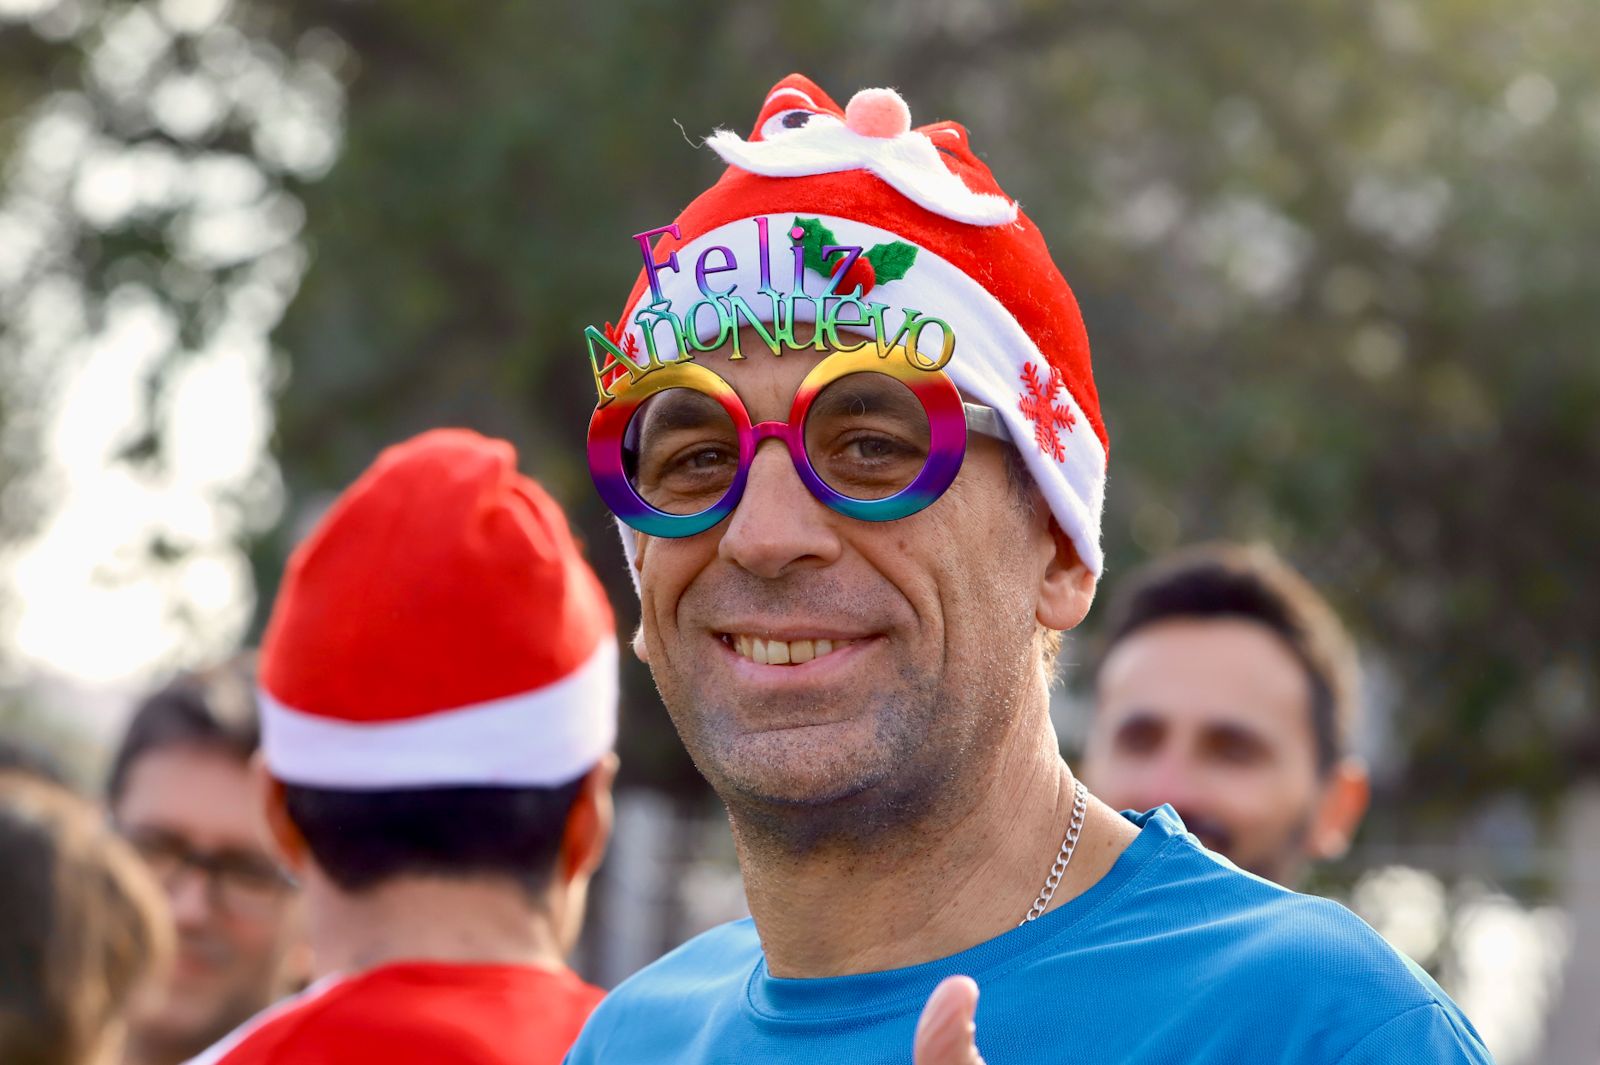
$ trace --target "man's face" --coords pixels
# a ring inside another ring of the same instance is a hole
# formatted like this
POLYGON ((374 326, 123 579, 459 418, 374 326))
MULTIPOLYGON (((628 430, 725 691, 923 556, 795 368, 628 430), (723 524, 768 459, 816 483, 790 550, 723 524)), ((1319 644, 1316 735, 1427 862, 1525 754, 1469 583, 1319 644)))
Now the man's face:
MULTIPOLYGON (((732 516, 709 531, 680 540, 639 537, 643 651, 681 736, 696 764, 735 811, 789 821, 786 814, 804 810, 797 841, 844 832, 861 834, 918 817, 942 797, 979 785, 1032 682, 1043 685, 1035 641, 1040 577, 1053 550, 1046 516, 1028 514, 1008 488, 1000 443, 973 435, 959 476, 942 498, 907 519, 874 523, 847 518, 826 508, 805 489, 780 441, 764 441, 756 453, 742 500, 732 516), (775 649, 792 664, 770 664, 775 649)), ((797 385, 824 353, 797 350, 771 357, 753 338, 743 341, 747 359, 731 362, 716 352, 701 359, 734 386, 755 422, 786 419, 797 385)))
POLYGON ((270 873, 273 863, 258 838, 253 789, 247 766, 229 754, 192 745, 154 749, 133 763, 122 795, 113 812, 119 828, 149 857, 166 890, 176 926, 178 949, 165 996, 157 996, 133 1021, 131 1034, 134 1044, 148 1049, 152 1061, 170 1054, 178 1061, 204 1048, 283 993, 286 957, 299 938, 299 917, 291 889, 250 873, 270 873), (207 855, 228 868, 220 876, 235 883, 209 883, 220 874, 204 872, 173 857, 182 854, 207 855))
POLYGON ((1281 882, 1293 881, 1303 860, 1324 787, 1317 766, 1308 677, 1286 645, 1264 625, 1242 619, 1173 619, 1138 629, 1113 647, 1099 674, 1093 725, 1085 755, 1085 779, 1095 792, 1112 807, 1143 810, 1169 802, 1204 844, 1254 873, 1281 882))

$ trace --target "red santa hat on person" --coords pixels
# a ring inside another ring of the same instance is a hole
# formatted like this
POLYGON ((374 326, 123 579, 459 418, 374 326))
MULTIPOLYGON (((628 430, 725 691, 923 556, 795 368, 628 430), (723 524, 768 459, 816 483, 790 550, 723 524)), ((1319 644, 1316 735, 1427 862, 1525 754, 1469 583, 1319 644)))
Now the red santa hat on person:
POLYGON ((599 582, 582 557, 560 508, 536 483, 517 473, 512 445, 464 430, 435 430, 389 449, 344 493, 292 557, 262 645, 260 672, 264 756, 272 776, 292 784, 349 790, 391 790, 445 786, 550 786, 574 780, 611 751, 616 733, 617 655, 613 614, 599 582))
MULTIPOLYGON (((949 321, 959 341, 946 372, 968 398, 996 409, 1056 519, 1092 572, 1101 571, 1100 529, 1109 442, 1093 382, 1088 341, 1079 308, 1037 229, 974 153, 964 126, 948 121, 912 128, 909 108, 893 89, 863 89, 842 109, 809 79, 795 73, 770 91, 748 139, 720 129, 706 143, 730 165, 715 185, 692 202, 654 246, 657 263, 675 254, 679 267, 655 271, 662 297, 681 308, 701 300, 696 267, 707 248, 729 247, 736 269, 714 271, 717 289, 755 293, 762 286, 755 219, 766 217, 775 274, 791 237, 819 254, 821 244, 866 248, 835 290, 865 289, 864 299, 899 308, 915 308, 949 321)), ((645 340, 634 315, 655 298, 643 271, 630 296, 616 337, 633 351, 645 340)), ((918 338, 930 360, 938 358, 942 331, 930 328, 918 338)), ((796 316, 805 320, 814 310, 804 300, 795 304, 796 316)), ((635 537, 622 530, 631 562, 635 537)), ((807 291, 821 292, 826 279, 818 279, 807 291)), ((846 265, 837 252, 832 269, 846 265)))

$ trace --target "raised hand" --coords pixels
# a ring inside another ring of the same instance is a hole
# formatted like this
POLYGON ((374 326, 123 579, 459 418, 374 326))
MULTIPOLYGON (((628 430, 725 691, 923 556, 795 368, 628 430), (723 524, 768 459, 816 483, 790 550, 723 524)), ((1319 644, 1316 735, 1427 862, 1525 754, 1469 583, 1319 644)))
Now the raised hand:
POLYGON ((927 1002, 918 1023, 914 1039, 913 1065, 984 1065, 975 1043, 975 1014, 979 993, 978 984, 968 976, 958 975, 946 978, 934 990, 927 1002))

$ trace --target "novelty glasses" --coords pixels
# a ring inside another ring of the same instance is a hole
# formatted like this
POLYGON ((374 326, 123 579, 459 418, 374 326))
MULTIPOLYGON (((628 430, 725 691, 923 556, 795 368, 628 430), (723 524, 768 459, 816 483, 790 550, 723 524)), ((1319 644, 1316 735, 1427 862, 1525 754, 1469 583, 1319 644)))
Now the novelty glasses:
POLYGON ((770 437, 784 441, 801 481, 817 499, 840 514, 872 522, 903 518, 926 508, 951 485, 964 459, 968 428, 1009 441, 995 410, 963 401, 955 385, 944 373, 915 367, 898 350, 883 358, 872 346, 829 355, 808 373, 796 391, 787 421, 752 423, 743 402, 725 379, 693 362, 671 363, 634 382, 592 416, 588 439, 589 464, 599 495, 627 525, 652 536, 679 538, 704 532, 729 515, 740 502, 757 447, 770 437))

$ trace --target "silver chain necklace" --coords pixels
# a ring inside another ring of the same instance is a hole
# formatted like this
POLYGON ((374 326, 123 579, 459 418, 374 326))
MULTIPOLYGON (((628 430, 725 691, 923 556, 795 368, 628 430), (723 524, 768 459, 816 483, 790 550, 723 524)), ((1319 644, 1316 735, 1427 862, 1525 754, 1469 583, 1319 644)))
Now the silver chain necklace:
POLYGON ((1069 865, 1083 827, 1086 813, 1087 790, 1081 780, 1075 780, 1074 803, 1071 821, 1064 841, 1041 891, 1023 919, 1019 923, 1019 927, 1036 919, 1044 913, 1069 865))

